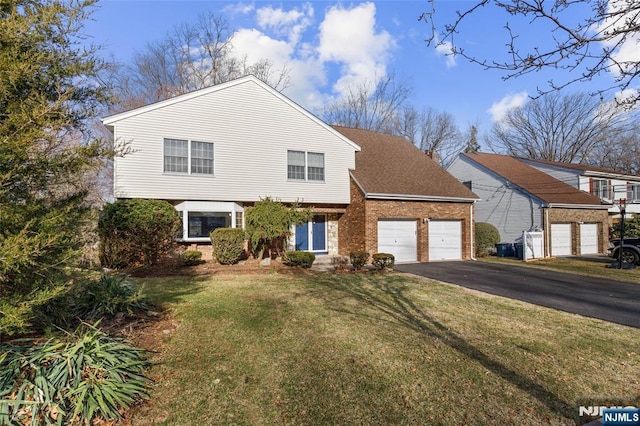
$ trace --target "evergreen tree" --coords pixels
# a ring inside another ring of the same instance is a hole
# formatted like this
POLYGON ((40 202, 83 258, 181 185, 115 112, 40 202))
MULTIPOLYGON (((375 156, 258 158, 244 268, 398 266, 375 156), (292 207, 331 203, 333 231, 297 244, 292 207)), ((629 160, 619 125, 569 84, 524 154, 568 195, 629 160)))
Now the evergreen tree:
POLYGON ((465 153, 474 153, 480 151, 480 146, 478 142, 477 137, 478 130, 475 125, 471 125, 467 132, 467 142, 466 146, 464 150, 465 153))
POLYGON ((101 141, 91 138, 88 124, 108 98, 108 91, 96 82, 104 64, 99 60, 93 47, 83 47, 82 31, 83 23, 92 12, 95 0, 79 1, 16 0, 0 2, 0 336, 26 330, 34 309, 67 283, 82 242, 81 235, 86 226, 89 208, 86 198, 88 190, 86 175, 109 155, 101 141))

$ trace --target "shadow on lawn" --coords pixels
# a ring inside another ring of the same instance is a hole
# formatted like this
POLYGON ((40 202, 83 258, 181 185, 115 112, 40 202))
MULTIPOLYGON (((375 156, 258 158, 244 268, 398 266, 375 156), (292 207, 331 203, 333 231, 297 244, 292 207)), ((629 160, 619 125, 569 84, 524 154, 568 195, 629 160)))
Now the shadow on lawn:
MULTIPOLYGON (((339 275, 328 275, 319 279, 319 283, 324 285, 333 290, 338 290, 360 302, 384 314, 391 320, 401 324, 409 329, 426 335, 436 339, 477 362, 490 371, 516 386, 537 400, 562 417, 575 420, 576 410, 575 404, 570 404, 535 381, 531 378, 521 374, 495 360, 445 326, 435 318, 424 312, 404 294, 407 289, 406 278, 396 275, 381 274, 378 279, 371 276, 352 275, 355 279, 346 280, 339 275)), ((335 293, 331 291, 331 303, 334 310, 355 315, 367 315, 352 309, 338 306, 335 293)))

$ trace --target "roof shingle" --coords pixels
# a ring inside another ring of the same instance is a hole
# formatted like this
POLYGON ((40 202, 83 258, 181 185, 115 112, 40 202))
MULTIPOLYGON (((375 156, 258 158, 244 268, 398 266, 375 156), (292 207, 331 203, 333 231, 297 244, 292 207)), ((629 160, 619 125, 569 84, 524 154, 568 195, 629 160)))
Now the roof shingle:
POLYGON ((355 161, 356 165, 355 170, 351 172, 353 177, 366 194, 372 194, 392 196, 399 198, 447 198, 466 199, 470 201, 480 198, 414 145, 402 137, 377 133, 373 131, 337 126, 332 126, 338 131, 361 147, 361 151, 356 153, 355 161))
POLYGON ((483 153, 467 153, 463 155, 523 189, 543 201, 550 204, 599 205, 603 204, 599 198, 576 188, 549 175, 513 157, 504 155, 483 153))

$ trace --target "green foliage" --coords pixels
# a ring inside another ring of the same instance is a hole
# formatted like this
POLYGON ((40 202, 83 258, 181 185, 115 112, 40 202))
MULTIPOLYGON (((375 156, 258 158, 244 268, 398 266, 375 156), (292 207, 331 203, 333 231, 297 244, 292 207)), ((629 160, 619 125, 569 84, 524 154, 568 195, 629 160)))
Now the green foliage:
POLYGON ((314 262, 316 257, 314 253, 301 251, 289 251, 285 253, 283 263, 289 266, 298 266, 304 268, 310 268, 314 262))
POLYGON ((174 239, 181 225, 181 221, 175 208, 168 202, 161 200, 135 199, 118 200, 106 205, 100 215, 98 223, 98 233, 100 240, 100 259, 103 267, 120 268, 132 266, 138 263, 149 265, 155 264, 160 256, 169 252, 173 245, 174 239))
POLYGON ((88 121, 96 116, 97 107, 109 99, 104 85, 97 84, 97 77, 104 67, 93 49, 81 42, 83 21, 91 14, 94 1, 73 2, 29 1, 2 2, 0 9, 0 304, 0 332, 27 330, 33 317, 33 309, 45 302, 68 282, 69 267, 74 266, 83 244, 83 232, 88 226, 89 201, 87 197, 97 169, 112 153, 107 144, 94 138, 88 121))
MULTIPOLYGON (((626 216, 628 218, 625 222, 624 233, 625 231, 625 237, 640 236, 640 214, 632 214, 630 218, 626 216)), ((620 238, 621 224, 622 223, 618 222, 613 225, 610 229, 610 238, 620 238)))
POLYGON ((211 233, 210 237, 212 244, 213 256, 216 261, 223 265, 228 265, 236 263, 240 258, 244 251, 245 243, 247 238, 247 234, 244 230, 237 228, 217 228, 211 233))
POLYGON ((369 258, 369 254, 368 252, 360 251, 353 251, 355 252, 351 252, 349 256, 350 262, 354 268, 354 269, 358 270, 362 268, 367 262, 369 258))
POLYGON ((500 242, 501 238, 498 230, 493 224, 482 222, 476 222, 475 227, 475 256, 482 257, 487 255, 489 249, 495 247, 496 244, 500 242))
POLYGON ((184 266, 194 266, 199 264, 203 261, 201 260, 202 256, 202 252, 195 250, 188 250, 180 254, 179 258, 180 262, 184 266))
POLYGON ((133 314, 148 311, 150 306, 147 300, 142 294, 141 290, 132 282, 123 277, 111 275, 104 275, 98 280, 87 280, 82 282, 73 289, 72 296, 72 311, 74 316, 84 321, 94 321, 100 319, 105 316, 112 316, 118 313, 133 314))
POLYGON ((393 254, 385 253, 376 253, 372 255, 372 263, 376 270, 380 270, 389 269, 393 269, 395 262, 395 258, 393 254))
POLYGON ((289 207, 268 197, 257 202, 251 207, 246 210, 245 220, 246 224, 247 234, 251 243, 251 247, 254 253, 261 257, 265 249, 268 250, 271 246, 272 242, 278 238, 284 238, 290 235, 293 226, 307 222, 311 217, 312 213, 311 208, 301 209, 296 203, 289 207))
POLYGON ((126 342, 111 338, 94 328, 83 333, 75 332, 66 342, 53 339, 40 343, 26 339, 9 344, 0 344, 0 369, 3 373, 0 377, 0 424, 90 424, 95 420, 121 419, 121 410, 129 408, 136 401, 148 397, 147 389, 151 381, 143 375, 150 364, 143 350, 129 346, 126 342))

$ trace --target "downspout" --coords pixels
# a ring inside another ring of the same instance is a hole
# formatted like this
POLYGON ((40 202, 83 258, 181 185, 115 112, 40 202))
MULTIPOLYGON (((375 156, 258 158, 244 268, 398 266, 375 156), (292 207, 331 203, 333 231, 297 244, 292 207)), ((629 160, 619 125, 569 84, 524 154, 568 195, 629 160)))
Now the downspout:
POLYGON ((474 255, 475 251, 474 250, 474 239, 475 239, 473 231, 474 231, 473 227, 474 221, 474 212, 473 207, 475 203, 475 202, 470 204, 470 219, 469 223, 470 233, 470 245, 471 249, 470 256, 471 260, 475 261, 477 260, 474 255))
POLYGON ((549 248, 550 240, 550 232, 549 215, 548 208, 547 206, 544 210, 544 219, 545 241, 545 257, 550 257, 550 246, 549 248))

